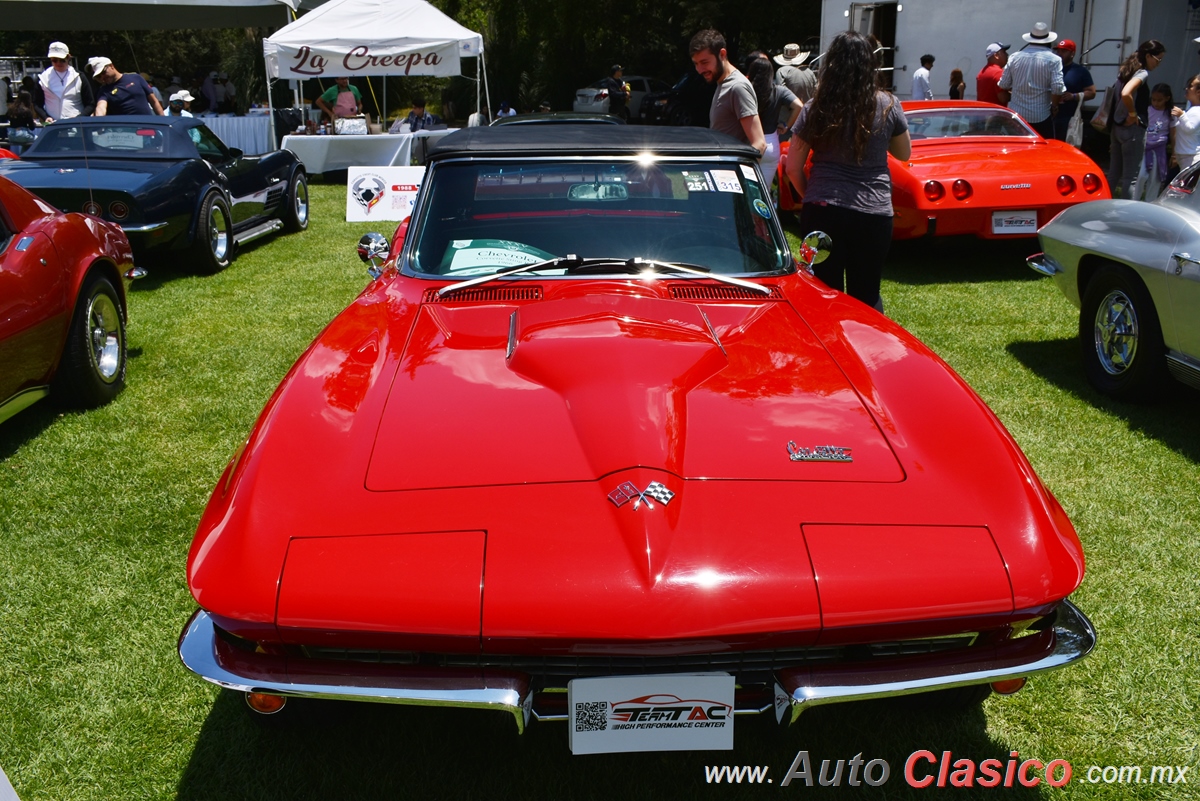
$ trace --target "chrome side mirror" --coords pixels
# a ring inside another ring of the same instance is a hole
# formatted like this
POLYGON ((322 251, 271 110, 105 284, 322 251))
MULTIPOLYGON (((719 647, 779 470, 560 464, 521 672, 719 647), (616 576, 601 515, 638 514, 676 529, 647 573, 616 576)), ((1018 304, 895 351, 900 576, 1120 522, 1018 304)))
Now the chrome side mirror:
POLYGON ((362 236, 357 246, 357 252, 361 260, 368 265, 367 270, 372 279, 377 279, 383 273, 382 265, 388 259, 390 252, 390 246, 385 237, 375 232, 370 232, 362 236))
POLYGON ((812 231, 802 241, 799 262, 811 273, 813 266, 822 262, 829 256, 832 246, 832 238, 823 231, 812 231))

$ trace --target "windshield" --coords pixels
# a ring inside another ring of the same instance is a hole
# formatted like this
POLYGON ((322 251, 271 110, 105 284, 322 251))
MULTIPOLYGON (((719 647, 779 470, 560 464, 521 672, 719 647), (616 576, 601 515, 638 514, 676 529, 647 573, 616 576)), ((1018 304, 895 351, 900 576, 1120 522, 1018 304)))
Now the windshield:
POLYGON ((951 109, 911 111, 906 113, 911 139, 942 138, 952 138, 974 136, 1031 137, 1035 135, 1016 115, 1008 111, 997 109, 980 108, 976 109, 951 109))
MULTIPOLYGON (((574 160, 520 163, 452 162, 437 164, 425 185, 426 197, 410 254, 413 271, 462 279, 565 256, 587 259, 637 259, 687 263, 726 274, 777 272, 792 267, 782 237, 772 219, 767 197, 752 166, 735 162, 673 161, 654 162, 574 160)), ((540 274, 562 274, 563 266, 535 270, 540 274)))
POLYGON ((46 128, 36 145, 36 155, 42 156, 51 155, 132 156, 161 156, 166 153, 167 143, 166 131, 160 127, 141 123, 134 124, 115 121, 108 125, 75 125, 57 123, 46 128))

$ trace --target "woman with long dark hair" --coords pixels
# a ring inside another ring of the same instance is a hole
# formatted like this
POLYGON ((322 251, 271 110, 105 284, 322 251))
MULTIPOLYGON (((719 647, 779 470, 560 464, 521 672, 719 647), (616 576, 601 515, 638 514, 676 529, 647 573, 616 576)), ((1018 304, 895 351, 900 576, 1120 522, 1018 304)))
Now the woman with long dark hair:
POLYGON ((34 101, 30 92, 23 89, 18 91, 16 100, 9 105, 8 114, 10 125, 8 129, 8 135, 9 149, 16 153, 22 152, 23 148, 35 141, 35 121, 43 116, 34 101))
POLYGON ((1107 176, 1111 187, 1120 189, 1121 197, 1130 199, 1132 182, 1138 172, 1143 156, 1145 129, 1150 101, 1148 80, 1149 72, 1157 68, 1165 57, 1165 46, 1157 40, 1144 41, 1121 65, 1114 88, 1118 91, 1111 117, 1112 125, 1110 136, 1110 164, 1107 176))
POLYGON ((768 187, 773 180, 780 158, 780 132, 788 130, 800 112, 803 104, 789 88, 775 81, 775 72, 769 57, 763 51, 753 51, 744 62, 744 73, 753 86, 758 104, 759 116, 766 144, 766 149, 760 162, 760 168, 768 187))
POLYGON ((785 173, 802 198, 801 226, 804 231, 823 230, 833 238, 832 254, 813 271, 825 283, 883 311, 879 293, 883 264, 890 247, 892 227, 891 183, 887 159, 889 153, 903 161, 911 156, 911 143, 906 120, 898 100, 877 86, 877 59, 867 38, 852 30, 837 35, 824 55, 815 96, 803 109, 795 123, 785 173), (812 161, 811 175, 806 177, 804 167, 811 151, 812 161))

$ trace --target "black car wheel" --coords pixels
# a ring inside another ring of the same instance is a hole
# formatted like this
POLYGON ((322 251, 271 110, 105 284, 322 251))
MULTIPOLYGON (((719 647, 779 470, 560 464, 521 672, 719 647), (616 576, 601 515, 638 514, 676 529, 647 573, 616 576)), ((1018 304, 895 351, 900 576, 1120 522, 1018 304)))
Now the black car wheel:
POLYGON ((216 273, 228 267, 232 260, 234 243, 230 211, 225 199, 216 191, 208 193, 202 204, 198 221, 195 240, 193 244, 195 264, 198 269, 205 273, 216 273))
POLYGON ((692 125, 692 121, 690 112, 686 107, 681 105, 671 110, 669 117, 669 124, 673 126, 680 126, 684 127, 692 125))
POLYGON ((286 232, 297 232, 305 230, 308 226, 310 209, 308 185, 304 172, 297 170, 293 175, 285 202, 287 204, 281 216, 286 232))
POLYGON ((64 405, 86 408, 97 407, 110 401, 118 394, 124 383, 127 357, 124 321, 119 296, 110 281, 97 273, 87 279, 79 296, 72 317, 66 345, 55 377, 54 391, 64 405))
POLYGON ((1121 400, 1146 400, 1161 387, 1167 376, 1164 342, 1159 320, 1150 294, 1138 277, 1124 266, 1110 264, 1104 266, 1092 277, 1083 294, 1079 323, 1080 341, 1085 371, 1090 382, 1100 391, 1121 400))

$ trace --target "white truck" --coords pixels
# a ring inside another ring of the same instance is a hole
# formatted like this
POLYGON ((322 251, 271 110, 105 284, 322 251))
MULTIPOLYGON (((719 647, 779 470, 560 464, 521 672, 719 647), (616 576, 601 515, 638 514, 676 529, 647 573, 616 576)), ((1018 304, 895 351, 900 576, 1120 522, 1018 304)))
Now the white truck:
POLYGON ((861 3, 844 0, 822 0, 820 43, 822 52, 837 33, 851 28, 876 37, 884 48, 884 64, 892 71, 894 92, 903 100, 911 97, 913 71, 920 66, 920 56, 927 53, 936 56, 930 82, 936 98, 948 98, 951 69, 959 68, 963 73, 968 99, 975 98, 975 76, 986 62, 985 47, 996 40, 1011 45, 1010 54, 1026 46, 1022 38, 1038 21, 1048 22, 1057 34, 1078 44, 1076 59, 1090 70, 1099 94, 1089 105, 1095 107, 1103 96, 1103 89, 1114 82, 1119 64, 1147 38, 1163 41, 1167 52, 1164 62, 1150 77, 1151 84, 1165 83, 1171 86, 1176 104, 1182 104, 1187 79, 1200 72, 1200 46, 1193 40, 1200 35, 1200 11, 1184 0, 1007 0, 1001 4, 987 0, 907 0, 861 3))

